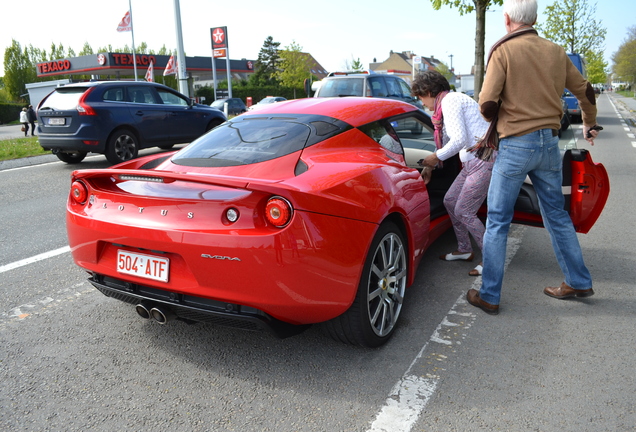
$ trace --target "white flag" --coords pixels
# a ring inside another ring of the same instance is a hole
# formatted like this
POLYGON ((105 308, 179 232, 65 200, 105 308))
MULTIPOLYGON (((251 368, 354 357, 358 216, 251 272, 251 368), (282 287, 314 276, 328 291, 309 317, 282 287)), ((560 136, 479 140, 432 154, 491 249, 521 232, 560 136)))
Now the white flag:
POLYGON ((118 32, 125 32, 132 31, 131 18, 130 11, 127 11, 118 26, 117 29, 118 32))
POLYGON ((165 76, 170 75, 177 74, 177 60, 176 62, 173 55, 171 55, 164 71, 163 75, 165 76))
POLYGON ((154 73, 154 71, 153 62, 151 61, 148 69, 146 73, 145 78, 147 82, 154 82, 154 77, 153 79, 154 73))

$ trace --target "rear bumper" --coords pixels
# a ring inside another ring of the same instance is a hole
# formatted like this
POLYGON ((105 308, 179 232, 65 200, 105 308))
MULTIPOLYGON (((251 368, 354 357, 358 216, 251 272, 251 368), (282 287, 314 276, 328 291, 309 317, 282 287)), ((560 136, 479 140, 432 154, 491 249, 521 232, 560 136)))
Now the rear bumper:
POLYGON ((308 325, 292 325, 278 320, 257 309, 235 304, 228 303, 161 290, 150 287, 132 283, 102 275, 94 274, 88 279, 90 283, 106 296, 134 305, 144 302, 156 306, 160 306, 173 312, 177 318, 189 322, 202 322, 253 331, 267 331, 281 338, 292 336, 305 330, 308 325))
POLYGON ((345 312, 354 299, 369 241, 377 225, 298 211, 294 215, 295 222, 279 232, 273 233, 266 230, 247 230, 241 233, 187 232, 184 222, 181 229, 163 226, 159 229, 110 223, 69 213, 67 219, 69 242, 75 262, 90 273, 121 281, 120 286, 147 286, 161 298, 170 298, 171 293, 220 304, 235 304, 257 309, 278 320, 295 325, 308 324, 326 321, 345 312), (119 250, 160 256, 170 260, 170 276, 167 282, 157 281, 120 273, 116 270, 119 250), (335 241, 325 242, 323 236, 330 231, 335 241))
POLYGON ((82 127, 75 133, 71 134, 51 133, 51 126, 38 125, 37 130, 38 140, 43 149, 47 150, 78 151, 90 153, 104 153, 106 145, 106 141, 97 133, 92 132, 90 127, 82 127), (85 141, 98 142, 96 144, 87 145, 85 141))

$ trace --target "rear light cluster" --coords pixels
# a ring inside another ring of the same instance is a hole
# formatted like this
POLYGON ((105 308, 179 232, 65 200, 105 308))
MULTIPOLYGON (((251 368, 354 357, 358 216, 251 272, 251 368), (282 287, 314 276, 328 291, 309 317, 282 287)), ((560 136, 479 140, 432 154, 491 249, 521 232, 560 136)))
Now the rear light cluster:
POLYGON ((93 108, 85 102, 86 97, 95 89, 95 87, 91 87, 83 93, 78 102, 77 109, 79 115, 84 115, 93 116, 97 114, 93 108))
POLYGON ((88 196, 88 191, 86 186, 83 182, 79 181, 73 181, 71 188, 71 196, 74 201, 79 204, 85 204, 88 196))
MULTIPOLYGON (((266 220, 272 225, 278 228, 283 228, 289 224, 293 215, 293 209, 291 203, 287 200, 279 196, 273 196, 267 201, 266 208, 266 220)), ((73 201, 78 204, 82 205, 86 203, 88 198, 88 189, 84 182, 75 179, 72 184, 70 194, 73 201)), ((225 213, 225 217, 230 223, 234 223, 239 219, 240 214, 237 208, 228 208, 225 213)))
POLYGON ((286 199, 279 196, 274 196, 269 199, 266 205, 266 218, 269 223, 276 227, 281 228, 289 224, 293 215, 293 209, 290 203, 286 199))

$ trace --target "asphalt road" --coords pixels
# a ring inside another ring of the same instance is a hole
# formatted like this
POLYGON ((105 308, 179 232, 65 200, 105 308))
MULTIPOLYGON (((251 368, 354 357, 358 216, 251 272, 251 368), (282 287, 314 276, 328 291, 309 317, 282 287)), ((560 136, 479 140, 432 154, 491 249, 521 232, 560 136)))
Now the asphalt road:
MULTIPOLYGON (((279 340, 270 336, 209 325, 187 325, 176 321, 165 326, 141 320, 130 306, 103 296, 86 282, 86 274, 74 265, 67 249, 63 212, 72 169, 107 167, 104 157, 89 158, 74 168, 52 159, 19 167, 0 165, 0 291, 3 295, 0 319, 0 429, 15 431, 99 431, 163 429, 173 431, 359 431, 363 432, 450 431, 635 431, 636 415, 632 396, 636 390, 635 325, 636 310, 635 255, 636 196, 633 192, 636 145, 633 128, 619 118, 630 115, 624 106, 603 94, 599 99, 599 122, 606 128, 591 151, 594 160, 605 165, 610 175, 612 191, 603 214, 589 234, 579 236, 586 262, 593 275, 596 295, 587 299, 559 301, 543 295, 542 288, 562 281, 546 230, 514 226, 509 243, 509 260, 499 316, 490 316, 466 304, 463 294, 480 280, 466 275, 475 263, 443 262, 436 257, 455 248, 453 232, 447 233, 428 250, 413 285, 408 291, 399 328, 390 343, 376 350, 346 346, 326 338, 316 326, 295 337, 279 340)), ((591 148, 580 138, 580 148, 591 148)))

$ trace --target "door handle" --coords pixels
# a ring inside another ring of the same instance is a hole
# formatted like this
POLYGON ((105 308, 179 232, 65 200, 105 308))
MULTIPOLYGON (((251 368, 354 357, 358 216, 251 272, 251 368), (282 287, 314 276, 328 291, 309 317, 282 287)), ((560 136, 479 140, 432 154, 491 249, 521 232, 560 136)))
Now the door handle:
POLYGON ((135 115, 139 116, 143 116, 143 111, 140 110, 136 112, 135 115))

